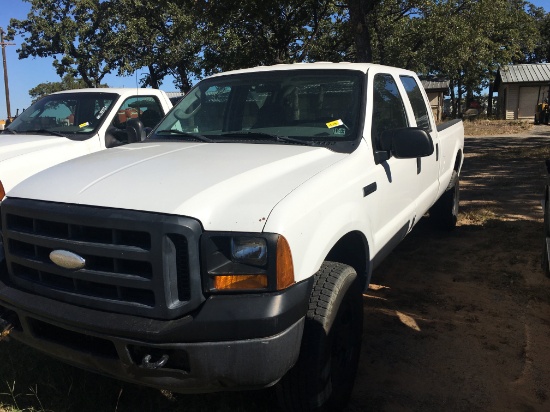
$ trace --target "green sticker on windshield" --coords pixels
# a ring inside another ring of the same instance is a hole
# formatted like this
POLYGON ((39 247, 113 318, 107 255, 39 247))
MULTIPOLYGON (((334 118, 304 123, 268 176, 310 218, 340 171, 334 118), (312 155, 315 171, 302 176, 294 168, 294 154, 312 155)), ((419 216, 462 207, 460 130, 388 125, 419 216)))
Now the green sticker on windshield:
POLYGON ((86 122, 81 124, 80 123, 79 128, 83 128, 89 126, 89 122, 86 122))

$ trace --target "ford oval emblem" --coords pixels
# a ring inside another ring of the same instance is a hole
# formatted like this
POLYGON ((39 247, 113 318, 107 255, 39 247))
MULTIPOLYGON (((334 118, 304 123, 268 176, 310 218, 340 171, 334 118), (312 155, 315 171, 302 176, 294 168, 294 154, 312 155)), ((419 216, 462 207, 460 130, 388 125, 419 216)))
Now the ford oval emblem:
POLYGON ((49 255, 50 260, 55 264, 61 267, 72 270, 77 270, 85 267, 86 262, 84 258, 72 252, 64 250, 53 250, 49 255))

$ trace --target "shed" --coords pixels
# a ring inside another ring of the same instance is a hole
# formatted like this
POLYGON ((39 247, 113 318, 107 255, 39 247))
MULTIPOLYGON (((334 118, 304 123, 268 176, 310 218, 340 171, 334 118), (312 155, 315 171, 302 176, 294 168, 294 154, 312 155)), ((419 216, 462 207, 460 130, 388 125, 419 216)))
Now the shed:
POLYGON ((497 116, 500 119, 515 120, 533 120, 537 104, 545 98, 549 97, 550 81, 550 63, 540 64, 528 64, 510 65, 500 68, 494 83, 494 88, 498 93, 497 116))
POLYGON ((441 122, 443 118, 444 104, 444 96, 449 95, 449 89, 450 83, 448 80, 436 79, 422 79, 421 81, 424 88, 426 92, 435 118, 437 122, 441 122))

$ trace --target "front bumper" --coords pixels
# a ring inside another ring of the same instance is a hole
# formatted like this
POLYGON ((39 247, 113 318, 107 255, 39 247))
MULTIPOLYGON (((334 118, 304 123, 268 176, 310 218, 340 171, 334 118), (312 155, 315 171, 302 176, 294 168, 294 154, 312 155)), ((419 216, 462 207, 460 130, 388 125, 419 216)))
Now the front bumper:
POLYGON ((311 280, 295 285, 278 294, 238 295, 212 296, 200 308, 187 316, 173 320, 157 320, 84 308, 28 293, 0 282, 0 317, 14 325, 10 337, 73 365, 123 380, 182 393, 194 393, 267 387, 277 382, 294 364, 298 357, 308 299, 312 284, 311 280))

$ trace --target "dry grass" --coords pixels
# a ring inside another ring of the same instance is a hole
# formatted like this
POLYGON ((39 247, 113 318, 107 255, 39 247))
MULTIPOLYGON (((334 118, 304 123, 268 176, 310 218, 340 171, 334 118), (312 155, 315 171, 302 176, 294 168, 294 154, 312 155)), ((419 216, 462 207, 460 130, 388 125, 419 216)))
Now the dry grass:
POLYGON ((488 208, 471 208, 471 209, 461 212, 459 224, 463 225, 478 226, 485 226, 488 222, 497 218, 497 214, 492 210, 488 208))
POLYGON ((471 121, 464 121, 465 136, 490 136, 511 135, 525 132, 530 130, 534 127, 532 121, 508 120, 499 120, 478 119, 471 121))

